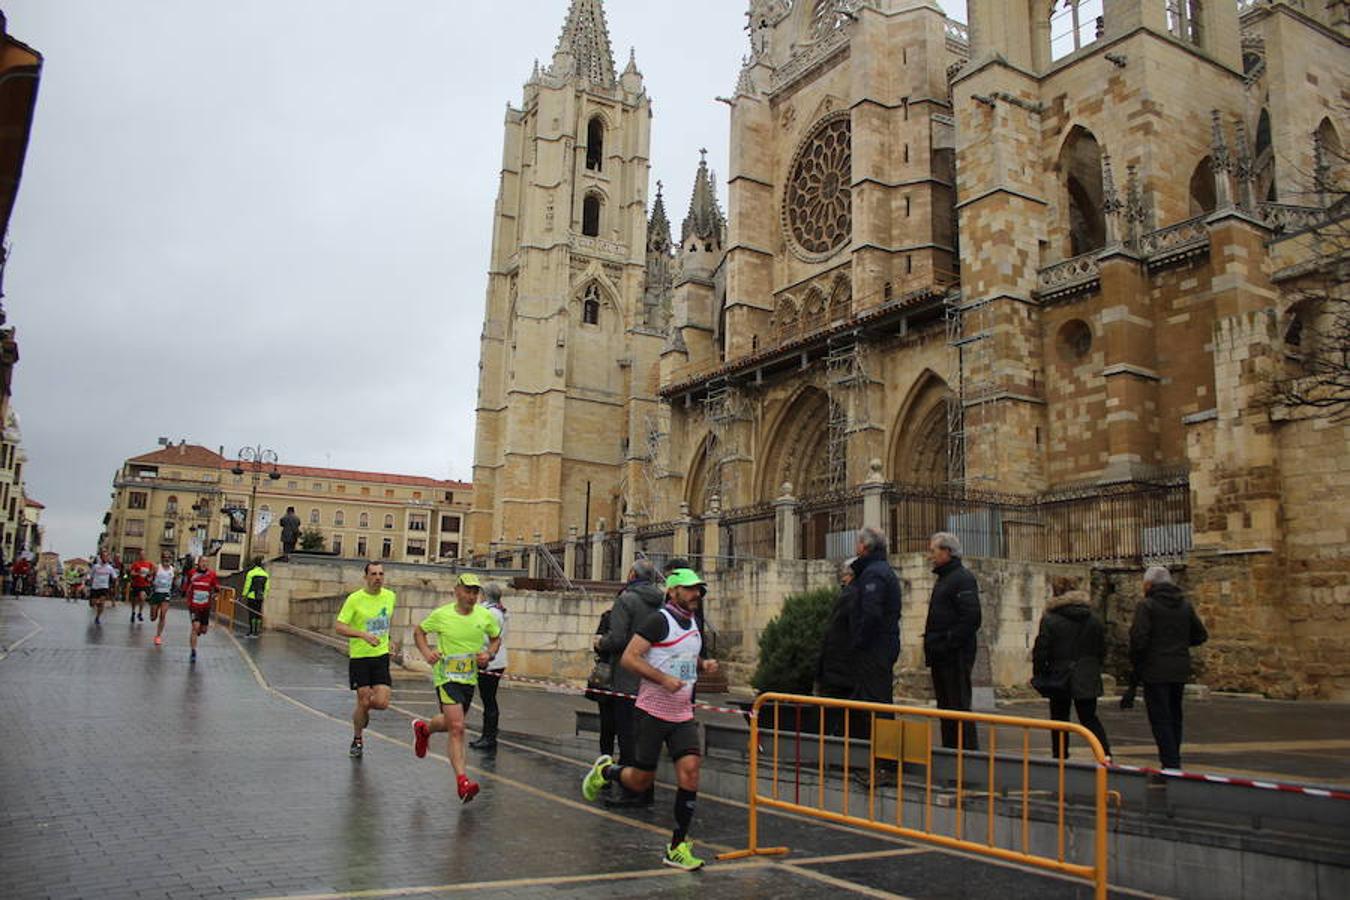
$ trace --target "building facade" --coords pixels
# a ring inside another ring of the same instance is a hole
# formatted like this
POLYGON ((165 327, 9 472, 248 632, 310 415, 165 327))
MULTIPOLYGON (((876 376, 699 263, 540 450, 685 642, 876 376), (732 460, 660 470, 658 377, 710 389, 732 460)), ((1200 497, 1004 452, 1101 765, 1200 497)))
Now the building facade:
POLYGON ((472 501, 472 487, 466 483, 415 476, 277 464, 254 470, 205 447, 179 442, 126 460, 114 475, 111 507, 106 515, 99 547, 128 562, 143 553, 154 560, 167 551, 176 559, 219 542, 218 569, 228 573, 246 566, 245 551, 270 558, 282 552, 279 521, 292 506, 305 529, 323 534, 323 551, 340 557, 412 563, 451 561, 463 555, 464 522, 472 501), (253 522, 254 537, 248 542, 244 531, 233 530, 226 509, 242 509, 241 522, 253 522), (256 511, 249 507, 256 495, 256 511))
POLYGON ((1286 696, 1350 695, 1350 616, 1349 424, 1270 403, 1272 383, 1295 376, 1326 310, 1308 299, 1307 280, 1328 281, 1307 236, 1344 220, 1348 4, 1289 0, 968 0, 969 28, 949 20, 932 0, 750 0, 750 48, 730 102, 731 149, 725 219, 704 166, 678 243, 670 239, 662 202, 639 228, 645 150, 615 162, 620 216, 608 205, 602 244, 588 230, 587 205, 607 171, 588 168, 597 138, 645 149, 646 116, 630 132, 608 130, 641 85, 630 61, 629 91, 615 78, 599 0, 573 0, 553 66, 531 77, 522 110, 510 110, 481 365, 473 545, 582 532, 624 524, 655 535, 654 522, 772 518, 776 502, 800 503, 803 530, 794 552, 809 557, 841 552, 859 518, 864 483, 886 484, 892 501, 879 523, 917 549, 931 530, 957 530, 976 554, 1119 566, 1177 562, 1217 628, 1207 660, 1210 683, 1286 696), (586 304, 594 285, 609 317, 591 325, 586 304))

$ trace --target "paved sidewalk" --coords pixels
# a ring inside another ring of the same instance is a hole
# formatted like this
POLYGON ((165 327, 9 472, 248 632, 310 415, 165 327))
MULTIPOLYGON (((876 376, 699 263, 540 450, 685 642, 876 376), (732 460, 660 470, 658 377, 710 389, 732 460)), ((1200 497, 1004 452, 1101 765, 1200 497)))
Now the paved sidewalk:
MULTIPOLYGON (((0 728, 7 739, 0 774, 0 896, 8 898, 145 898, 309 896, 448 896, 465 891, 499 897, 836 897, 850 895, 949 898, 1019 895, 1053 899, 1091 896, 1081 884, 835 827, 766 816, 764 840, 794 847, 787 859, 712 864, 693 876, 658 866, 659 849, 669 832, 671 794, 663 789, 652 812, 620 816, 579 800, 581 766, 538 751, 504 748, 494 758, 470 757, 485 789, 470 806, 459 805, 444 756, 416 760, 409 746, 408 714, 394 709, 378 715, 364 761, 347 759, 351 694, 341 688, 346 663, 329 649, 278 633, 240 646, 216 626, 204 639, 196 666, 187 662, 187 616, 174 608, 164 648, 154 648, 152 623, 128 625, 120 605, 96 628, 86 607, 57 600, 2 598, 0 602, 0 728)), ((705 796, 700 802, 693 835, 704 856, 745 842, 745 811, 705 796)), ((426 686, 399 681, 396 704, 404 711, 430 712, 426 686)), ((526 705, 512 697, 507 703, 507 727, 526 705)))

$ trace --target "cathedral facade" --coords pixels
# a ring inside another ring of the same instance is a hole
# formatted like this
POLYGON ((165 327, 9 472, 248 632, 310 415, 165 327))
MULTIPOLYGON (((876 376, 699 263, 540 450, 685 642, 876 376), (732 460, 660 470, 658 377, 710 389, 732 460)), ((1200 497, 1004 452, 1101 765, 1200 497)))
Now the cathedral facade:
POLYGON ((1034 499, 1180 482, 1188 502, 1150 527, 1185 531, 1182 563, 1215 618, 1245 636, 1214 656, 1226 682, 1288 695, 1350 691, 1343 632, 1350 608, 1350 519, 1342 508, 1350 473, 1347 424, 1290 414, 1265 401, 1270 383, 1298 366, 1300 340, 1319 316, 1299 286, 1310 273, 1304 236, 1342 213, 1349 5, 1309 0, 968 0, 969 28, 949 20, 933 0, 749 0, 749 46, 730 103, 731 154, 722 212, 716 179, 703 163, 677 239, 659 189, 649 202, 650 104, 634 61, 617 74, 600 0, 572 0, 551 66, 530 76, 521 108, 509 110, 482 347, 471 542, 482 552, 494 541, 545 540, 726 510, 764 509, 779 499, 847 498, 869 479, 906 489, 1034 499))

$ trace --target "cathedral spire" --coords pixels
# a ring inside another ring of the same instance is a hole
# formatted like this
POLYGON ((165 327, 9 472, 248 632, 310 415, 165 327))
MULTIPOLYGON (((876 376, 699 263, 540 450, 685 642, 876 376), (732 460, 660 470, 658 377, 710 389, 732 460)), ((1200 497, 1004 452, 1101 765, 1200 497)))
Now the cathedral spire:
POLYGON ((613 86, 616 80, 615 65, 602 0, 572 0, 555 52, 551 74, 564 78, 574 75, 583 77, 595 84, 608 87, 613 86))
POLYGON ((726 222, 717 200, 714 182, 709 172, 706 160, 707 150, 703 148, 690 203, 689 211, 682 228, 682 242, 686 242, 693 235, 701 239, 716 239, 720 241, 724 232, 726 222))
POLYGON ((663 197, 663 184, 658 180, 656 195, 651 216, 648 225, 647 239, 649 252, 668 253, 672 243, 671 226, 665 209, 663 197))

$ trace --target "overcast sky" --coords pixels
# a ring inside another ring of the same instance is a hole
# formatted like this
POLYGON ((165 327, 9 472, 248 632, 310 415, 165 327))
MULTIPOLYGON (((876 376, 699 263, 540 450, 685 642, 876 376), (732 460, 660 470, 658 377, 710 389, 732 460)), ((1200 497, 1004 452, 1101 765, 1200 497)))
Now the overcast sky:
MULTIPOLYGON (((506 102, 517 104, 534 59, 550 60, 569 0, 385 0, 0 0, 12 35, 43 53, 45 63, 24 176, 13 221, 4 305, 21 344, 12 400, 23 426, 29 494, 45 503, 46 547, 68 556, 91 552, 117 467, 126 457, 153 450, 161 435, 235 452, 261 442, 288 463, 471 479, 479 334, 506 102)), ((728 110, 713 97, 731 93, 746 44, 743 0, 607 0, 609 26, 619 68, 633 45, 653 103, 652 178, 663 180, 675 227, 684 216, 701 146, 721 178, 727 160, 728 110)), ((964 21, 964 2, 944 4, 964 21)))

